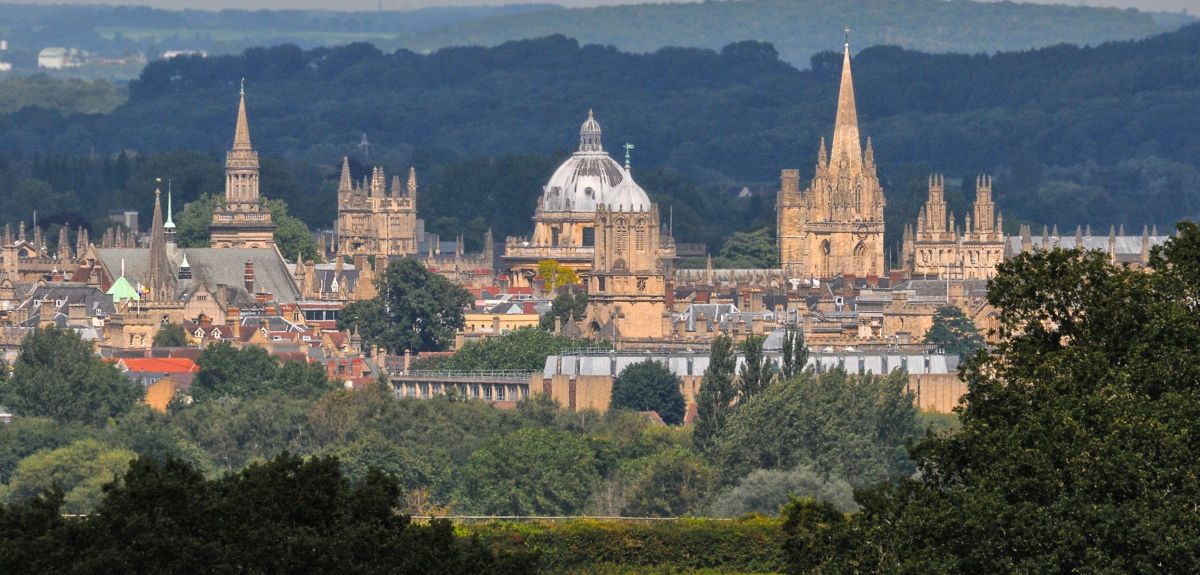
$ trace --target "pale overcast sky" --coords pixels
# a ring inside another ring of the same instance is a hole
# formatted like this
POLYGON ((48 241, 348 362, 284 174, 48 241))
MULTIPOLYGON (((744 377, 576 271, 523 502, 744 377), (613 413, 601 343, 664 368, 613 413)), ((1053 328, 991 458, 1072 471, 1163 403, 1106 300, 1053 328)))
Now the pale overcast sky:
MULTIPOLYGON (((526 3, 538 0, 66 0, 10 0, 19 3, 44 4, 105 4, 154 6, 160 8, 185 8, 217 10, 227 8, 257 9, 314 8, 337 10, 375 10, 381 1, 386 10, 401 10, 434 6, 469 6, 526 3)), ((1059 3, 1063 4, 1128 7, 1150 10, 1178 11, 1185 8, 1192 14, 1200 13, 1200 0, 1032 0, 1041 3, 1059 3)), ((639 3, 639 0, 542 0, 566 6, 588 6, 639 3)), ((657 0, 662 1, 690 1, 686 0, 657 0)))

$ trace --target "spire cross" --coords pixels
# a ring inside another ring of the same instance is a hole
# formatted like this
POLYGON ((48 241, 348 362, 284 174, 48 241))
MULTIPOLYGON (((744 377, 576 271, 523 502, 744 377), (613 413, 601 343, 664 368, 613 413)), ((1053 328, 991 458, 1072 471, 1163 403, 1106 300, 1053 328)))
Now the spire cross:
POLYGON ((629 169, 631 165, 631 152, 635 147, 632 143, 627 143, 623 146, 625 150, 625 168, 629 169))

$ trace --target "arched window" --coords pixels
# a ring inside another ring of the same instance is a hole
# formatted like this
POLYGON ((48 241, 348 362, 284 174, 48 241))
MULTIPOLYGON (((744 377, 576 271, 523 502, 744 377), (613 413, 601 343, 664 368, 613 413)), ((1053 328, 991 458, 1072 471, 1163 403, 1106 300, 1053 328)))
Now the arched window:
POLYGON ((645 219, 638 219, 635 228, 635 245, 637 252, 642 253, 646 252, 646 237, 647 227, 645 219))
POLYGON ((622 218, 616 220, 615 244, 614 247, 615 252, 619 254, 623 254, 626 252, 628 243, 628 230, 626 221, 622 218))

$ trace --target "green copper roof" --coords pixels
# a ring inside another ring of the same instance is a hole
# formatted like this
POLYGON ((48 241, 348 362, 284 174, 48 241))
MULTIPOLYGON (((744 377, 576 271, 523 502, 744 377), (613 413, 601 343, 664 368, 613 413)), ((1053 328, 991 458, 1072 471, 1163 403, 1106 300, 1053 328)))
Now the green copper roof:
POLYGON ((106 293, 112 296, 114 303, 124 300, 140 300, 140 296, 136 290, 123 275, 117 278, 117 279, 106 293))

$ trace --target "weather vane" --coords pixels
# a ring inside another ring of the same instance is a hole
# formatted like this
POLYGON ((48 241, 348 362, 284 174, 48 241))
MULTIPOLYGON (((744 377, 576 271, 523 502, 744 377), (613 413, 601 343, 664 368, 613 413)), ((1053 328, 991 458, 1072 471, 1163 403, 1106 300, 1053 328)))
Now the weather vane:
POLYGON ((843 31, 844 31, 845 39, 845 43, 848 47, 849 41, 849 35, 851 31, 852 30, 848 27, 844 27, 843 31))
POLYGON ((625 165, 626 169, 629 169, 631 165, 631 151, 636 147, 632 144, 627 142, 624 146, 625 152, 625 165))
POLYGON ((240 95, 244 95, 245 91, 244 90, 244 77, 242 77, 240 81, 240 95))

